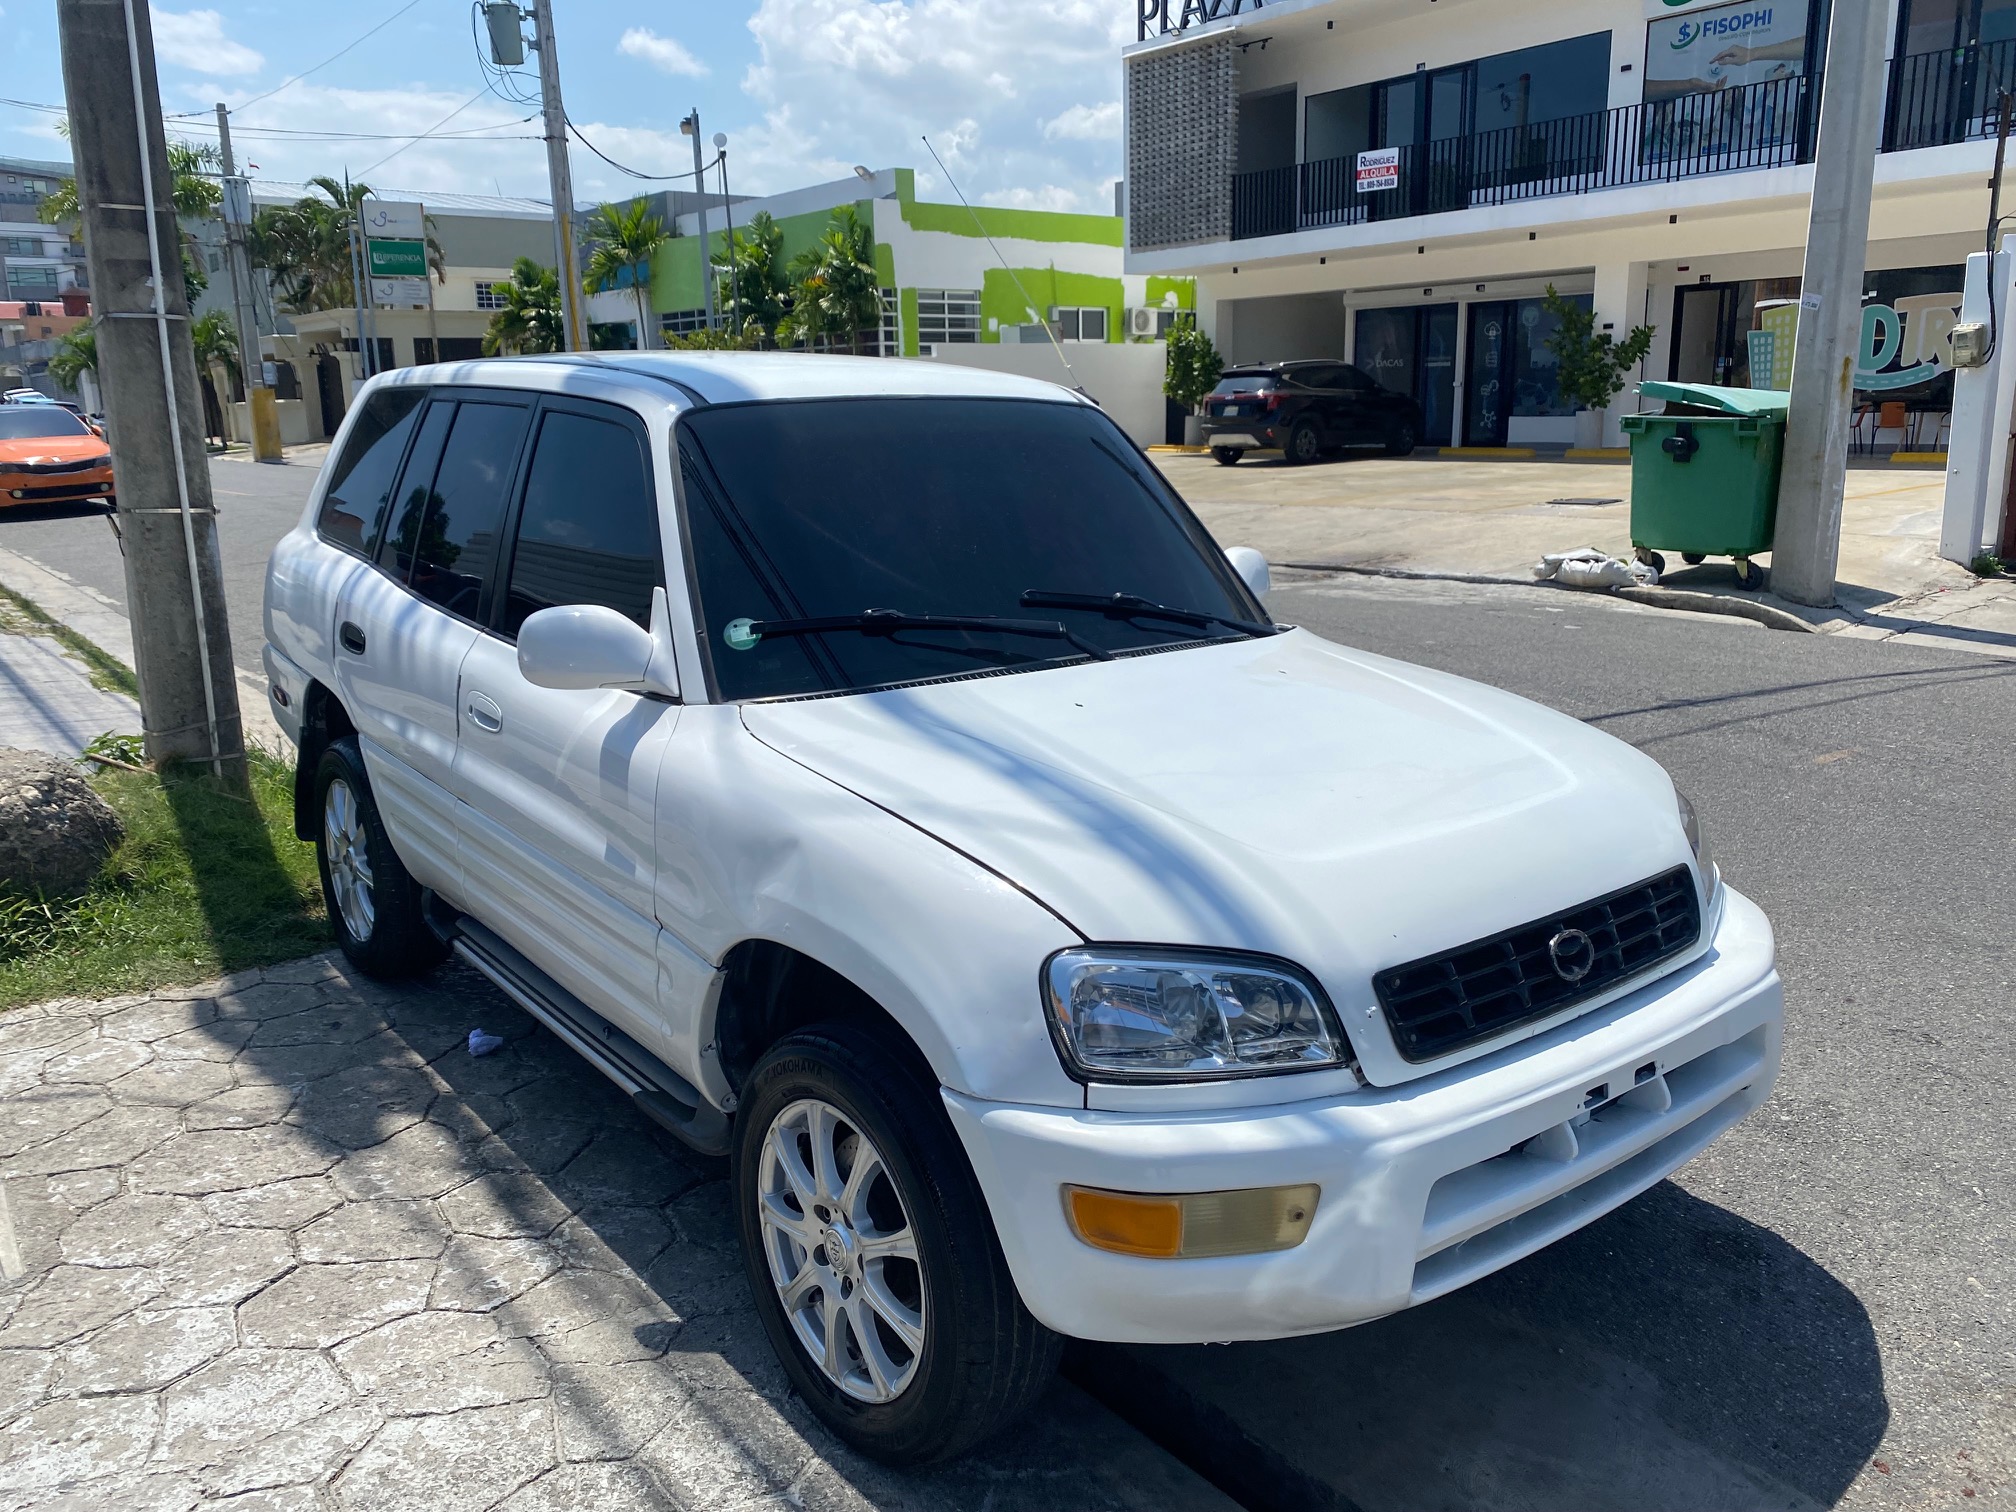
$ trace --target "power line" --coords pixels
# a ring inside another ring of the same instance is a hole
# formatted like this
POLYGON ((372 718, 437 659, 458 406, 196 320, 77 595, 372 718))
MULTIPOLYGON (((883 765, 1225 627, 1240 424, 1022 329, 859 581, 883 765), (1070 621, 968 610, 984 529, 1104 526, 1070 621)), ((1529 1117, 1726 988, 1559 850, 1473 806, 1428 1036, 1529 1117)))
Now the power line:
POLYGON ((487 87, 478 91, 427 130, 364 169, 359 170, 358 177, 370 172, 407 150, 419 140, 427 139, 442 126, 481 99, 488 91, 487 87))
MULTIPOLYGON (((593 154, 612 167, 634 178, 652 182, 673 181, 701 175, 710 170, 720 161, 719 157, 702 168, 668 175, 649 174, 620 163, 611 158, 591 143, 569 117, 566 122, 567 127, 577 140, 593 154)), ((704 177, 697 184, 699 192, 704 192, 704 177)))
MULTIPOLYGON (((430 137, 447 141, 484 141, 539 140, 534 134, 486 135, 535 119, 528 115, 510 120, 453 132, 375 133, 306 130, 295 128, 233 126, 233 135, 302 142, 377 141, 415 141, 430 137)), ((64 106, 0 97, 0 105, 63 116, 68 113, 64 106)), ((174 122, 177 130, 218 131, 214 120, 164 114, 163 120, 174 122)), ((447 119, 468 107, 466 102, 447 119)))
POLYGON ((236 110, 241 112, 253 105, 271 97, 342 57, 421 3, 421 0, 409 0, 406 4, 338 51, 312 67, 287 79, 273 89, 237 105, 236 110))

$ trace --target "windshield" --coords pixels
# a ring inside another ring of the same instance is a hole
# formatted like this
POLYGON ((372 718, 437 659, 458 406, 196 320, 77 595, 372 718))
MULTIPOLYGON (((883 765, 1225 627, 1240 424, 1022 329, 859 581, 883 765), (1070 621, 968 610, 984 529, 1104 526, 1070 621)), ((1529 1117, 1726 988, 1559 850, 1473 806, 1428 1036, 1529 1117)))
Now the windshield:
POLYGON ((1279 386, 1279 378, 1273 374, 1259 373, 1230 373, 1223 376, 1212 392, 1212 396, 1226 396, 1267 392, 1279 386))
POLYGON ((57 405, 29 405, 11 404, 0 408, 0 440, 24 439, 95 434, 79 418, 57 405))
POLYGON ((698 410, 681 418, 679 433, 687 532, 716 695, 729 700, 851 690, 976 671, 1023 668, 1084 659, 1068 642, 978 630, 911 629, 770 637, 738 650, 723 633, 734 621, 853 615, 872 608, 953 616, 997 616, 1058 622, 1100 649, 1121 651, 1237 635, 1217 628, 1022 606, 1029 589, 1107 595, 1125 591, 1166 605, 1244 620, 1264 617, 1202 527, 1107 417, 1092 407, 1060 402, 955 398, 868 398, 759 403, 698 410))

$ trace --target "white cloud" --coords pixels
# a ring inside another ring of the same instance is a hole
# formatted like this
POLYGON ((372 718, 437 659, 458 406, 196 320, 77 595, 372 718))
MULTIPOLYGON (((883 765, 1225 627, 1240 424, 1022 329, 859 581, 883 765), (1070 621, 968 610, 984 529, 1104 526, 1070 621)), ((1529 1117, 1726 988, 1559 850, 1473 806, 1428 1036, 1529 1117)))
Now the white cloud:
POLYGON ((183 13, 168 12, 157 7, 151 9, 153 39, 157 57, 172 64, 212 76, 247 75, 259 72, 266 62, 261 52, 225 37, 221 14, 214 10, 195 10, 183 13))
POLYGON ((1121 126, 1122 107, 1118 101, 1109 101, 1096 106, 1076 104, 1044 123, 1042 129, 1044 137, 1050 140, 1117 141, 1121 126))
POLYGON ((1084 106, 1116 94, 1120 47, 1131 38, 1131 8, 1114 0, 1048 0, 1040 6, 975 5, 969 0, 761 0, 748 24, 761 54, 744 78, 743 90, 763 111, 762 123, 734 131, 738 191, 767 192, 846 175, 853 163, 918 168, 920 188, 950 198, 919 138, 927 133, 966 193, 976 201, 1107 211, 1121 159, 1116 106, 1084 106), (1111 110, 1111 122, 1095 130, 1101 112, 1111 110))
POLYGON ((645 61, 662 72, 673 75, 705 77, 710 69, 677 40, 660 36, 646 28, 634 27, 625 31, 619 39, 618 48, 625 55, 645 61))

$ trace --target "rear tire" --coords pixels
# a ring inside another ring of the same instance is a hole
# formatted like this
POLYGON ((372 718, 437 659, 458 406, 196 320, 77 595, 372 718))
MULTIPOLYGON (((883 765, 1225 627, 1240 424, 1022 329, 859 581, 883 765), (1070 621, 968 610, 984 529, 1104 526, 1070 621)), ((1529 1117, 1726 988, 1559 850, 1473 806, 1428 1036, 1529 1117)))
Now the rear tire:
POLYGON ((355 735, 330 742, 317 764, 314 786, 318 867, 330 925, 346 957, 366 976, 390 979, 411 976, 440 963, 448 949, 426 925, 421 906, 421 890, 396 855, 376 805, 355 735))
POLYGON ((942 1105, 939 1085, 909 1046, 878 1027, 829 1023, 792 1034, 767 1051, 748 1077, 736 1118, 731 1177, 738 1229, 757 1312, 794 1387, 829 1429, 865 1454, 896 1465, 951 1460, 1005 1427, 1035 1402, 1054 1372, 1062 1342, 1026 1310, 1008 1270, 982 1193, 942 1105), (853 1180, 865 1159, 878 1162, 881 1174, 853 1180))
POLYGON ((1224 466, 1232 466, 1238 464, 1242 459, 1244 449, 1236 447, 1215 447, 1210 450, 1214 460, 1224 466))
POLYGON ((1306 465, 1319 459, 1323 449, 1315 424, 1305 419, 1295 423, 1291 429, 1284 445, 1284 460, 1291 465, 1306 465))

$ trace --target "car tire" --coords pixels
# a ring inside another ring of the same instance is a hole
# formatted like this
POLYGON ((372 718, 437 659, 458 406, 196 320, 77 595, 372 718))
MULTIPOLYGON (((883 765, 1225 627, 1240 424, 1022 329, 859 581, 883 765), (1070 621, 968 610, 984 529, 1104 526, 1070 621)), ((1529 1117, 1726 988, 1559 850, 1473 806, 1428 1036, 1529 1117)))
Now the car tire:
POLYGON ((427 926, 422 911, 421 890, 397 856, 376 805, 355 735, 330 742, 318 760, 314 784, 318 868, 330 926, 344 954, 364 975, 392 980, 413 975, 440 963, 448 949, 427 926))
POLYGON ((1386 455, 1397 457, 1410 456, 1418 446, 1418 432, 1412 421, 1401 421, 1390 430, 1384 444, 1386 455))
POLYGON ((741 1090, 731 1162, 736 1221, 758 1315, 795 1388, 826 1426, 862 1453, 895 1465, 951 1460, 1005 1427, 1035 1402, 1054 1372, 1063 1341, 1027 1312, 1008 1270, 983 1196, 943 1107, 939 1085, 914 1051, 893 1032, 849 1023, 820 1025, 789 1035, 763 1055, 741 1090), (862 1158, 873 1158, 881 1171, 849 1198, 862 1158))
POLYGON ((1283 450, 1284 460, 1291 465, 1305 465, 1316 461, 1322 454, 1323 448, 1315 426, 1311 421, 1305 419, 1295 423, 1288 434, 1283 450))
POLYGON ((1210 450, 1214 460, 1223 466, 1235 466, 1242 460, 1243 448, 1233 447, 1215 447, 1210 450))

